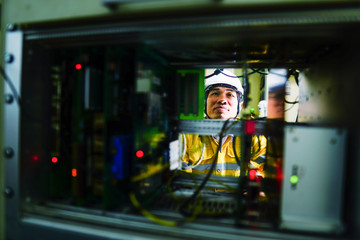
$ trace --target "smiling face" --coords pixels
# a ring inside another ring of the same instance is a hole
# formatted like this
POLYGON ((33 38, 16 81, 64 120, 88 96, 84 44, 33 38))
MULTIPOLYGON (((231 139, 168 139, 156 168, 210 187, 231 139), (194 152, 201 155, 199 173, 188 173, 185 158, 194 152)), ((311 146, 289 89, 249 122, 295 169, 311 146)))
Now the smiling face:
POLYGON ((238 112, 238 99, 236 91, 234 89, 225 87, 216 87, 212 89, 211 89, 208 95, 207 100, 207 104, 206 111, 208 116, 212 119, 230 119, 235 118, 238 112))

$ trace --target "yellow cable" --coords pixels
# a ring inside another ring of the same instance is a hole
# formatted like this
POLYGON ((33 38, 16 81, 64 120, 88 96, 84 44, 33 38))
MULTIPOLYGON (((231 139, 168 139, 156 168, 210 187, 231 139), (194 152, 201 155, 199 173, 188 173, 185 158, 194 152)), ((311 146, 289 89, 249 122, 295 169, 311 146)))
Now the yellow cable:
MULTIPOLYGON (((177 172, 177 173, 171 176, 167 182, 167 188, 170 195, 173 199, 179 203, 181 203, 181 201, 174 193, 171 188, 171 183, 174 178, 175 177, 179 175, 183 175, 184 174, 189 175, 188 173, 180 171, 177 172)), ((190 174, 190 176, 193 181, 195 185, 195 187, 198 187, 198 183, 197 183, 196 179, 193 178, 193 174, 190 174)))
MULTIPOLYGON (((166 226, 175 227, 183 222, 185 221, 171 221, 162 219, 156 216, 147 210, 143 208, 139 202, 136 198, 135 194, 132 191, 129 195, 130 200, 134 207, 145 217, 151 221, 152 221, 158 224, 166 226)), ((199 209, 195 208, 194 214, 185 220, 188 222, 194 221, 199 213, 202 211, 201 206, 199 209)))
POLYGON ((143 216, 156 223, 161 225, 173 227, 177 226, 178 222, 174 221, 170 221, 162 219, 154 215, 150 212, 143 208, 136 198, 135 194, 132 191, 129 195, 131 201, 135 208, 137 208, 143 216))
MULTIPOLYGON (((221 185, 225 187, 230 191, 232 191, 236 192, 237 190, 237 189, 230 186, 224 183, 219 180, 213 179, 214 178, 209 178, 209 182, 210 181, 220 184, 218 185, 221 185)), ((200 176, 204 174, 200 173, 193 173, 192 174, 198 175, 200 176)))
POLYGON ((169 164, 167 163, 168 164, 163 164, 149 165, 147 168, 149 169, 145 172, 144 172, 132 177, 131 180, 133 182, 135 182, 143 180, 164 170, 168 168, 169 164))

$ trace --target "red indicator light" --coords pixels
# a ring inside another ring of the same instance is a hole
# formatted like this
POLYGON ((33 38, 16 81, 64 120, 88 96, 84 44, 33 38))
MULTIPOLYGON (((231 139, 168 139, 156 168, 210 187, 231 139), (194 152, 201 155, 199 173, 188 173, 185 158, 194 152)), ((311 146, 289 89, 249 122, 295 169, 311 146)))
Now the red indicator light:
POLYGON ((32 160, 34 161, 38 161, 39 160, 39 156, 37 155, 33 155, 32 160))
POLYGON ((144 152, 142 150, 138 150, 136 153, 136 155, 138 158, 142 158, 144 156, 144 152))
POLYGON ((255 133, 255 121, 251 120, 249 120, 245 122, 245 134, 250 135, 256 134, 255 133))
POLYGON ((251 169, 250 171, 249 169, 249 179, 251 180, 255 180, 256 179, 257 171, 255 169, 251 169))
POLYGON ((79 70, 82 68, 82 65, 80 64, 76 64, 75 67, 78 71, 79 70))
MULTIPOLYGON (((283 172, 283 168, 281 164, 279 164, 278 165, 276 169, 276 177, 278 185, 279 186, 281 186, 282 181, 284 177, 283 172)), ((277 162, 280 163, 281 160, 278 157, 277 162)))
POLYGON ((51 163, 57 163, 58 162, 58 158, 56 157, 52 157, 51 161, 53 162, 51 163))
POLYGON ((73 168, 72 171, 72 177, 77 177, 77 169, 73 168))

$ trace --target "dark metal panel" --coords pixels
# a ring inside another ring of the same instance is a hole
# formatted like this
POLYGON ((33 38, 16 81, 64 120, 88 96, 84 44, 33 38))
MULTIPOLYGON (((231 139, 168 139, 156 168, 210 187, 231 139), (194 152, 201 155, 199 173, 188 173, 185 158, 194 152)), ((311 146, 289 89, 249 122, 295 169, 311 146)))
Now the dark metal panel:
POLYGON ((10 239, 18 239, 18 225, 20 196, 19 175, 19 156, 20 104, 18 99, 21 86, 22 52, 23 36, 22 32, 9 32, 6 36, 6 43, 7 41, 6 50, 7 58, 6 60, 5 71, 7 75, 9 84, 6 85, 5 90, 5 95, 14 100, 8 102, 4 108, 4 126, 5 130, 4 134, 5 138, 4 146, 5 160, 5 170, 6 174, 5 179, 5 190, 6 200, 5 204, 6 208, 6 236, 10 239))

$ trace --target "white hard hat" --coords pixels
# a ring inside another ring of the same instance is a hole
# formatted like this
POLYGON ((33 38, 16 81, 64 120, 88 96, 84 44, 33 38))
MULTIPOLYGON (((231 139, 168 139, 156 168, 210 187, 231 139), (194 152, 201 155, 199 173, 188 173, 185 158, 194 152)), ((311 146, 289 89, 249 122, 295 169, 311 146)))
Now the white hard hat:
POLYGON ((227 70, 216 70, 213 75, 207 78, 205 82, 205 92, 209 91, 211 87, 216 86, 221 86, 230 87, 232 88, 243 95, 244 91, 239 78, 233 73, 227 70))

